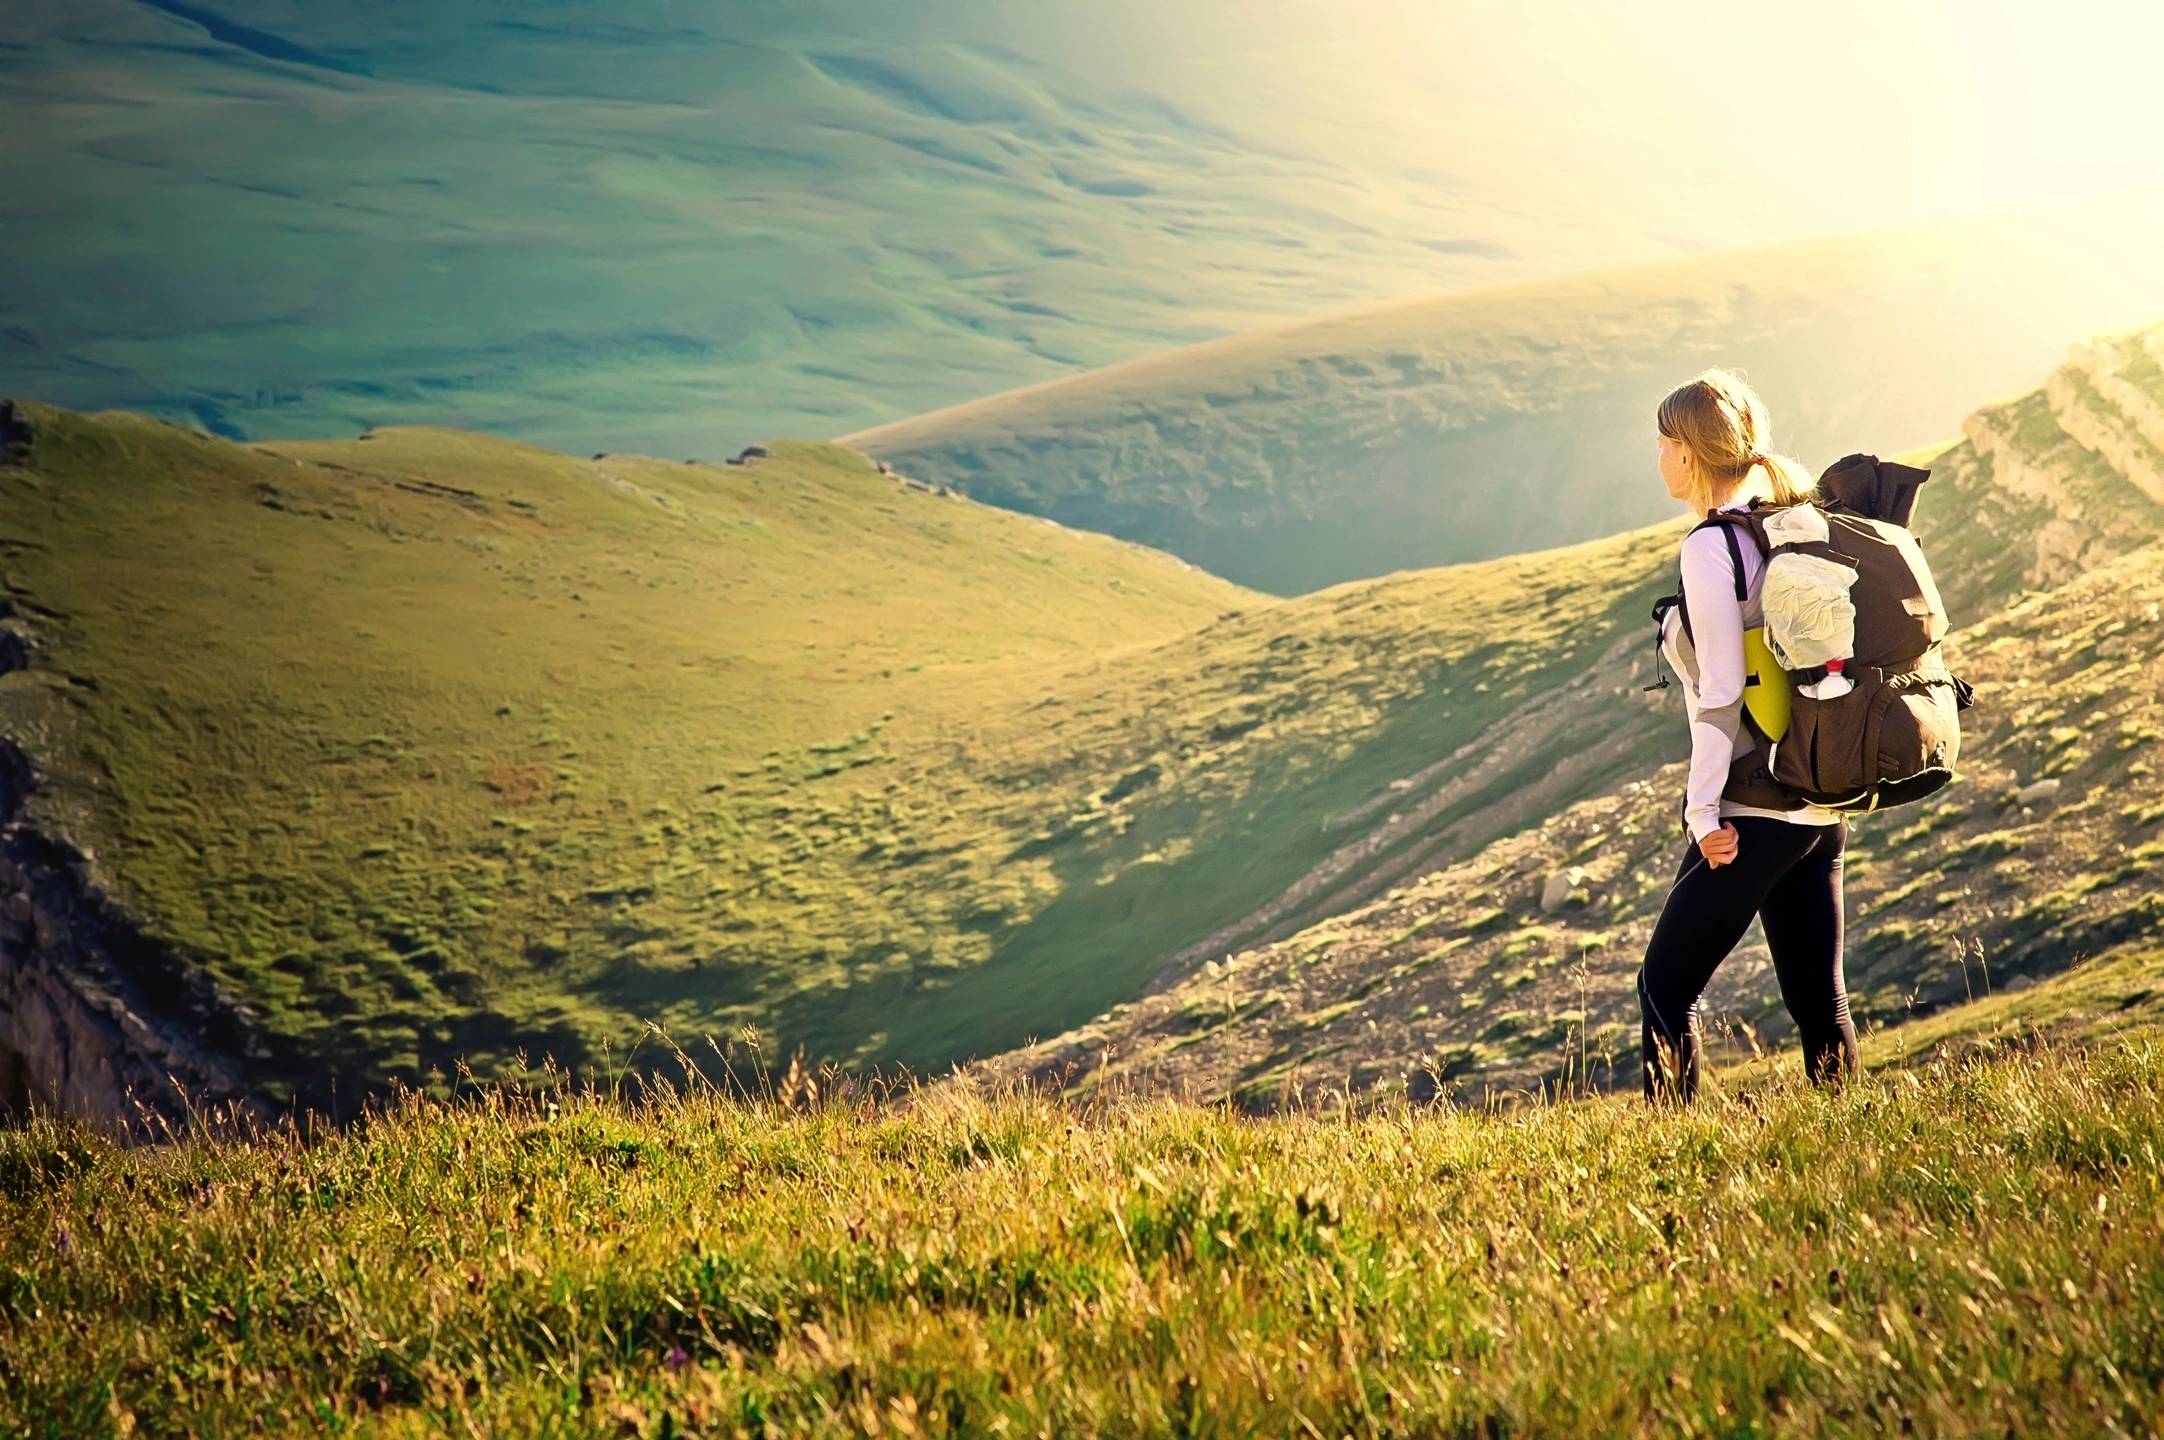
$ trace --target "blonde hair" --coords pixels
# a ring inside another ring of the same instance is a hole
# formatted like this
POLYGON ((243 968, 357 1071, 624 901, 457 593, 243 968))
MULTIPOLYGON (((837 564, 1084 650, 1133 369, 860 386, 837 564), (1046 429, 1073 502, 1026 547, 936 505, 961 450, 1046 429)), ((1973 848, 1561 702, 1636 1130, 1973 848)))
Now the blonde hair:
POLYGON ((1759 494, 1782 506, 1812 498, 1817 483, 1798 461, 1770 450, 1771 426, 1763 401, 1738 372, 1712 367, 1661 400, 1656 417, 1659 433, 1688 446, 1688 498, 1695 515, 1702 517, 1723 501, 1723 492, 1741 483, 1748 487, 1732 494, 1759 494), (1748 484, 1752 470, 1764 469, 1766 479, 1757 485, 1748 484))

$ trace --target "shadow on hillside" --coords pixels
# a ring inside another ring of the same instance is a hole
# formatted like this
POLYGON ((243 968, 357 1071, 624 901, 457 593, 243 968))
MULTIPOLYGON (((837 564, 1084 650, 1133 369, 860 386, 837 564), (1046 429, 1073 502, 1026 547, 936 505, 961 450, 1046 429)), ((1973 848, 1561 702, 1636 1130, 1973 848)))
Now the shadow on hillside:
MULTIPOLYGON (((1175 953, 1240 921, 1296 885, 1330 852, 1362 837, 1355 827, 1325 832, 1324 821, 1375 799, 1405 773, 1521 719, 1527 707, 1592 667, 1622 633, 1650 632, 1649 606, 1673 581, 1656 572, 1621 594, 1595 623, 1576 627, 1577 643, 1530 674, 1527 696, 1487 727, 1467 723, 1463 699, 1443 694, 1438 673, 1393 706, 1344 760, 1309 766, 1307 756, 1283 757, 1232 792, 1185 791, 1142 806, 1119 840, 1038 840, 1026 849, 1051 857, 1059 893, 1024 923, 1001 932, 991 958, 950 978, 920 970, 793 996, 770 1012, 785 1046, 796 1036, 842 1033, 880 1037, 868 1059, 924 1071, 1057 1035, 1139 995, 1175 953), (1192 838, 1188 854, 1168 863, 1139 863, 1135 858, 1192 838)), ((1419 825, 1384 841, 1268 923, 1239 931, 1232 950, 1274 940, 1357 904, 1427 868, 1466 856, 1526 823, 1512 796, 1554 778, 1555 755, 1537 751, 1472 785, 1419 825), (1447 853, 1416 854, 1454 826, 1447 853)), ((1594 706, 1561 722, 1554 742, 1570 754, 1605 750, 1604 761, 1548 796, 1544 811, 1602 792, 1639 763, 1668 717, 1648 706, 1594 706)), ((1597 681, 1635 686, 1646 677, 1620 668, 1597 681)), ((1504 647, 1495 644, 1465 661, 1496 659, 1504 647)))

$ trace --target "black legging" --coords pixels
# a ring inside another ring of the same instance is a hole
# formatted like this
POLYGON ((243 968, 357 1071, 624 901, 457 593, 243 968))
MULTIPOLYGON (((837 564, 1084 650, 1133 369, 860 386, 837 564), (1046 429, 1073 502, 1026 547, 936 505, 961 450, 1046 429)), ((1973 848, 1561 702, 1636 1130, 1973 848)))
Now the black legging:
POLYGON ((1699 999, 1715 970, 1745 933, 1755 912, 1760 916, 1785 1005, 1797 1025, 1811 1079, 1840 1082, 1857 1071, 1857 1046, 1843 974, 1842 864, 1847 821, 1809 826, 1769 816, 1727 816, 1739 835, 1736 858, 1718 867, 1709 865, 1694 841, 1688 846, 1654 929, 1638 976, 1645 1092, 1649 1098, 1693 1098, 1700 1070, 1699 999))

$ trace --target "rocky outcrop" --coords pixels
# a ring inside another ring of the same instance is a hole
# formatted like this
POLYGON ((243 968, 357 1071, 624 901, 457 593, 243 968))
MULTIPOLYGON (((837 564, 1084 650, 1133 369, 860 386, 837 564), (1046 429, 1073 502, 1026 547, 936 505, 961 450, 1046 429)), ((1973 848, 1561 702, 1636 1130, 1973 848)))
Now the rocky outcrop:
POLYGON ((2050 510, 2060 510, 2072 503, 2062 475, 2028 457, 2014 439, 2009 407, 1992 407, 1974 411, 1963 421, 1962 434, 1989 470, 1994 485, 2008 495, 2050 510))
POLYGON ((249 1064, 269 1057, 244 1012, 197 971, 150 938, 91 882, 88 856, 27 826, 20 814, 37 774, 19 748, 0 741, 0 880, 0 1105, 18 1114, 31 1107, 59 1110, 126 1137, 148 1138, 186 1127, 190 1110, 270 1119, 273 1108, 250 1095, 243 1076, 249 1064))
POLYGON ((0 400, 0 464, 11 463, 20 451, 27 447, 30 437, 30 427, 12 400, 0 400))
POLYGON ((2127 435, 2083 395, 2085 383, 2070 365, 2053 374, 2040 394, 1971 413, 1962 429, 1974 462, 1952 457, 1945 463, 1957 469, 1965 463, 1981 468, 1983 492, 2012 509, 1983 505, 1967 516, 1964 542, 1974 542, 1977 530, 1993 534, 2006 553, 2020 558, 2020 583, 2047 589, 2067 582, 2121 554, 2144 524, 2143 517, 2126 512, 2123 481, 2152 496, 2164 481, 2137 453, 2147 443, 2127 435))
MULTIPOLYGON (((2060 426, 2070 438, 2105 461, 2117 473, 2155 503, 2164 504, 2164 452, 2144 434, 2123 409, 2114 407, 2095 383, 2099 372, 2110 382, 2115 379, 2108 371, 2076 368, 2083 362, 2096 364, 2095 356, 2077 351, 2076 362, 2052 374, 2045 391, 2060 426)), ((2139 397, 2140 392, 2122 382, 2113 388, 2139 397)))
MULTIPOLYGON (((2135 437, 2147 445, 2147 458, 2164 453, 2164 396, 2154 393, 2129 376, 2143 373, 2153 381, 2164 359, 2164 327, 2154 327, 2133 335, 2098 340, 2073 348, 2069 364, 2083 372, 2099 397, 2113 410, 2130 446, 2135 437)), ((2157 481, 2153 473, 2128 477, 2138 484, 2157 481)), ((2152 498, 2164 503, 2164 496, 2144 486, 2152 498)))
POLYGON ((2122 373, 2138 357, 2149 360, 2149 351, 2138 337, 2080 343, 2044 386, 2055 418, 2076 444, 2096 455, 2152 501, 2164 506, 2164 410, 2156 398, 2122 373))

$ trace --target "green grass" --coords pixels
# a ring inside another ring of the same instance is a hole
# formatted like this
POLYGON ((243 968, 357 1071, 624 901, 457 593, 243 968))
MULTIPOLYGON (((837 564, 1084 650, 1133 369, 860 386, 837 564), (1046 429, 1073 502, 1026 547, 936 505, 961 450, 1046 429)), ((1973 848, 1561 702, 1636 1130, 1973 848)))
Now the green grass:
POLYGON ((1931 1015, 1880 1030, 1865 1043, 1866 1061, 1908 1063, 1948 1045, 1986 1050, 2041 1036, 2055 1041, 2094 1044, 2153 1027, 2164 1015, 2164 954, 2149 944, 2135 944, 2083 959, 2038 981, 2022 976, 2010 990, 2004 974, 1994 978, 1983 963, 1973 965, 1973 1002, 1950 1006, 1931 1015))
POLYGON ((2163 1380, 2164 1050, 2141 1031, 2079 1049, 2048 1045, 1882 1070, 1839 1097, 1776 1080, 1717 1086, 1690 1112, 1650 1112, 1632 1097, 1466 1112, 1390 1103, 1253 1118, 1197 1103, 1112 1096, 1077 1111, 1022 1092, 803 1090, 798 1075, 743 1099, 704 1090, 478 1088, 447 1104, 406 1094, 346 1132, 242 1144, 199 1135, 133 1151, 51 1120, 0 1132, 0 1427, 29 1436, 316 1431, 364 1434, 1292 1434, 1796 1435, 2145 1433, 2163 1380))

